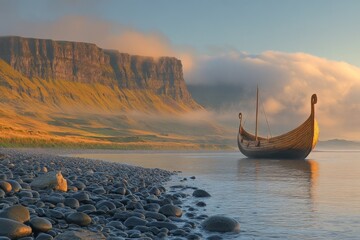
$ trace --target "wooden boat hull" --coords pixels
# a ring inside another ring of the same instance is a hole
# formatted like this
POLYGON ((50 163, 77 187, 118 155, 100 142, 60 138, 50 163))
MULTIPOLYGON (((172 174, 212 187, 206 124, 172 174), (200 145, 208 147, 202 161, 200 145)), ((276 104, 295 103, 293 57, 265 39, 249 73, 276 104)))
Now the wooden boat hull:
POLYGON ((295 129, 289 132, 279 136, 267 139, 262 137, 256 137, 248 132, 242 127, 241 122, 242 115, 239 113, 240 125, 237 139, 239 150, 246 156, 252 158, 262 158, 285 159, 305 159, 316 145, 318 139, 319 131, 318 125, 315 119, 314 106, 318 100, 315 94, 311 97, 311 114, 305 122, 295 129))

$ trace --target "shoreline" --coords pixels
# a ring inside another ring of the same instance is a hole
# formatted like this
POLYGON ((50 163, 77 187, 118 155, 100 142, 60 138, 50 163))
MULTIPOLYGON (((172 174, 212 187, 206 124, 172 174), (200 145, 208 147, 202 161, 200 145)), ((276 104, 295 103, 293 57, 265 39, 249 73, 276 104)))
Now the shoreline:
POLYGON ((203 149, 199 150, 189 149, 181 149, 177 150, 175 149, 171 150, 151 149, 128 150, 120 149, 88 149, 66 148, 26 148, 0 148, 1 149, 14 150, 14 151, 30 153, 35 154, 42 154, 62 156, 67 156, 71 157, 71 155, 82 154, 128 154, 135 153, 139 154, 158 153, 202 153, 215 152, 213 153, 222 152, 239 152, 239 150, 234 148, 235 149, 203 149))
MULTIPOLYGON (((190 187, 184 186, 172 186, 168 188, 163 187, 177 173, 155 168, 146 168, 118 163, 57 155, 52 151, 48 153, 38 149, 11 149, 1 148, 0 174, 2 181, 11 181, 18 188, 8 192, 0 200, 0 220, 2 211, 6 211, 9 207, 22 205, 28 209, 29 219, 23 222, 26 227, 31 226, 32 230, 29 239, 34 239, 42 235, 47 235, 48 239, 60 239, 73 238, 76 234, 81 235, 80 239, 107 239, 111 240, 132 238, 151 239, 200 239, 204 238, 204 232, 201 228, 201 222, 209 216, 205 215, 197 216, 191 212, 199 206, 182 206, 187 198, 195 198, 184 192, 190 187), (50 189, 54 187, 42 189, 32 189, 32 183, 37 177, 59 171, 67 182, 67 191, 61 192, 50 189), (37 218, 48 220, 51 224, 51 229, 43 232, 35 231, 30 221, 37 218), (86 224, 80 221, 87 219, 86 224), (78 219, 72 219, 76 215, 78 219)), ((218 234, 215 239, 223 239, 218 234)))

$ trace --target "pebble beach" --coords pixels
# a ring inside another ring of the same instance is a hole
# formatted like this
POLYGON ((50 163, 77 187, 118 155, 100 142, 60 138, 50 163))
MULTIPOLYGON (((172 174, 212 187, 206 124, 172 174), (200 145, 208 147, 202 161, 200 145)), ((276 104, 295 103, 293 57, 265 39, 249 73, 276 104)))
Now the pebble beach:
POLYGON ((0 240, 11 239, 31 240, 64 239, 106 239, 110 240, 127 239, 222 239, 222 232, 240 232, 239 222, 225 216, 210 216, 203 214, 197 215, 195 209, 207 207, 201 199, 212 197, 204 190, 194 188, 192 194, 184 191, 189 188, 185 185, 177 185, 166 188, 165 185, 176 173, 164 170, 145 168, 116 163, 94 160, 6 149, 0 149, 0 240), (199 199, 193 207, 183 203, 190 198, 199 199))

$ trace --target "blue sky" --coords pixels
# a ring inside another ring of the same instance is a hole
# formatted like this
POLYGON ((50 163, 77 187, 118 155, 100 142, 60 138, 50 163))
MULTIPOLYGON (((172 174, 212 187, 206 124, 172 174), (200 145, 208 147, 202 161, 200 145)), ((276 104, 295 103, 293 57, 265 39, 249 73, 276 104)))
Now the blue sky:
POLYGON ((99 1, 93 0, 67 0, 61 1, 39 0, 0 0, 1 8, 0 12, 3 16, 0 26, 1 36, 9 33, 8 29, 14 24, 21 24, 21 22, 3 21, 6 17, 10 19, 16 18, 25 22, 37 22, 44 23, 68 16, 85 16, 100 20, 105 20, 117 25, 126 25, 145 32, 155 32, 163 34, 175 45, 190 47, 201 53, 210 53, 216 49, 232 49, 257 54, 267 50, 273 50, 285 52, 305 52, 330 59, 348 62, 360 66, 360 32, 358 28, 360 24, 360 1, 352 0, 326 0, 308 1, 278 0, 271 1, 249 0, 225 0, 221 1, 207 0, 190 1, 160 0, 99 1))

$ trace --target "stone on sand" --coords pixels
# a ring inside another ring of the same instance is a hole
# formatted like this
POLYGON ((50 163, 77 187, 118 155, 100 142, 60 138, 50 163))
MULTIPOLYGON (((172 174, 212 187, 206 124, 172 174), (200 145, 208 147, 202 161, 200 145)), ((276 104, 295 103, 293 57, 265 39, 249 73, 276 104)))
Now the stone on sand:
POLYGON ((14 220, 5 218, 0 218, 0 236, 4 236, 9 238, 12 239, 17 239, 23 237, 25 237, 31 235, 32 231, 31 227, 28 226, 24 224, 14 220))
POLYGON ((202 197, 211 197, 211 195, 207 192, 206 191, 201 189, 198 189, 194 191, 192 195, 195 197, 201 198, 202 197))
POLYGON ((47 232, 52 229, 52 225, 50 221, 48 219, 40 217, 36 217, 36 218, 31 219, 29 223, 34 232, 47 232))
POLYGON ((159 213, 160 213, 168 217, 170 216, 177 217, 181 217, 182 215, 182 209, 174 205, 170 204, 166 204, 160 208, 159 213))
POLYGON ((0 181, 0 187, 6 194, 11 192, 12 188, 12 185, 6 181, 0 181))
POLYGON ((52 171, 44 174, 36 178, 31 182, 30 186, 34 189, 54 189, 54 190, 66 192, 67 190, 67 182, 62 175, 61 172, 52 171))
POLYGON ((240 230, 240 225, 235 219, 224 216, 218 215, 214 215, 216 216, 211 216, 204 220, 202 224, 201 224, 204 229, 209 231, 216 232, 239 232, 240 230))
POLYGON ((91 217, 85 213, 79 212, 69 214, 66 218, 66 221, 69 223, 73 223, 78 225, 81 226, 86 226, 90 224, 91 222, 91 217))
POLYGON ((5 218, 20 222, 20 223, 24 223, 30 220, 30 215, 29 210, 25 207, 21 205, 16 205, 6 208, 0 212, 0 218, 5 218))

